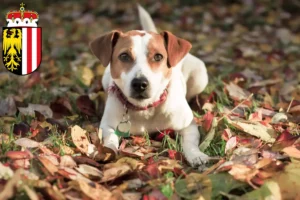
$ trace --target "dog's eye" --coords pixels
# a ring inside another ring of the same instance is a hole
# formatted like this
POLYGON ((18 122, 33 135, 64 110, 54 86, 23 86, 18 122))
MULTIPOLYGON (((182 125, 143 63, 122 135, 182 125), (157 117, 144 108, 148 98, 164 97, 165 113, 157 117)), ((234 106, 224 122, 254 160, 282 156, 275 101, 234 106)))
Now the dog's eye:
POLYGON ((130 56, 126 53, 123 53, 119 55, 119 59, 123 62, 130 62, 132 60, 130 56))
POLYGON ((154 61, 158 62, 162 60, 163 58, 164 57, 160 54, 155 54, 154 57, 154 61))

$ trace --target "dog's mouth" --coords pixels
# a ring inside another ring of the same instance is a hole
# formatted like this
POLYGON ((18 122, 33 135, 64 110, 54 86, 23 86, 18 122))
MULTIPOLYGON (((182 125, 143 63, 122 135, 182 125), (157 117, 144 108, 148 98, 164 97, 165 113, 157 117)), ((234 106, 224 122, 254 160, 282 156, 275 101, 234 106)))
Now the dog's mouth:
POLYGON ((148 94, 144 93, 141 93, 137 94, 133 94, 132 93, 131 98, 141 101, 141 100, 145 100, 150 98, 148 94))

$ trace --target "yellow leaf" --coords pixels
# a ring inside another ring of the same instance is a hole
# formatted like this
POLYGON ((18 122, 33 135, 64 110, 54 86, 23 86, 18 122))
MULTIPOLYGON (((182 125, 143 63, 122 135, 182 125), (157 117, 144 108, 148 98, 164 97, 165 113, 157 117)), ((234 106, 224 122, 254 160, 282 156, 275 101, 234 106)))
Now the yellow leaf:
POLYGON ((279 185, 282 198, 283 199, 296 199, 300 197, 300 190, 297 188, 300 188, 300 162, 292 162, 294 163, 290 163, 286 166, 285 167, 283 171, 274 176, 272 176, 274 177, 270 180, 275 182, 279 185))

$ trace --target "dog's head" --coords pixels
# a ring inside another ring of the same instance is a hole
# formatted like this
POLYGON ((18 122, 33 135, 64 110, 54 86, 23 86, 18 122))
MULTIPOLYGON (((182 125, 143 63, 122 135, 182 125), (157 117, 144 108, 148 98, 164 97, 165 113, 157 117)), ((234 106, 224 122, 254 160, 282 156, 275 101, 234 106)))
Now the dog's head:
POLYGON ((189 51, 192 45, 187 41, 176 36, 169 32, 165 31, 160 34, 142 31, 130 31, 126 33, 118 31, 114 31, 99 37, 90 43, 90 47, 94 55, 98 57, 103 65, 107 67, 110 63, 111 75, 114 81, 132 104, 139 106, 144 106, 157 100, 170 81, 173 67, 176 67, 189 51))

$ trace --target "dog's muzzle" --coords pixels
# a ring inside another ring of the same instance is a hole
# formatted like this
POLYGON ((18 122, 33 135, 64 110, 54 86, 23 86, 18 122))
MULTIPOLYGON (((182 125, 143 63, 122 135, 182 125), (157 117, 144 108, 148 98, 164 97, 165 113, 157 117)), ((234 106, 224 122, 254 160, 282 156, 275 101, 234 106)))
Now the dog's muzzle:
POLYGON ((142 77, 136 78, 133 79, 131 83, 131 97, 137 99, 145 99, 149 98, 148 90, 149 88, 149 82, 147 78, 143 76, 142 77))

